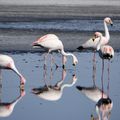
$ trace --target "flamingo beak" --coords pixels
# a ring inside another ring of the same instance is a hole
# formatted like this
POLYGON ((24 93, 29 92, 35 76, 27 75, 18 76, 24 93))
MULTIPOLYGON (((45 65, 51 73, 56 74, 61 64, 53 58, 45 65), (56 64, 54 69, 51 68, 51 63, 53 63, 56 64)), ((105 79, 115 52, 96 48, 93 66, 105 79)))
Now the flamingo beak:
POLYGON ((111 26, 113 26, 113 23, 111 23, 111 26))
POLYGON ((95 41, 96 37, 97 36, 93 36, 92 38, 93 42, 95 41))
POLYGON ((73 67, 74 66, 77 64, 73 63, 73 67))
POLYGON ((34 46, 38 43, 36 41, 32 43, 32 46, 34 46))
POLYGON ((77 66, 75 65, 79 62, 75 62, 74 61, 73 66, 77 66))
POLYGON ((37 41, 36 41, 32 43, 32 47, 35 48, 39 48, 40 46, 37 41))
POLYGON ((110 24, 112 27, 113 25, 113 23, 111 19, 110 24))

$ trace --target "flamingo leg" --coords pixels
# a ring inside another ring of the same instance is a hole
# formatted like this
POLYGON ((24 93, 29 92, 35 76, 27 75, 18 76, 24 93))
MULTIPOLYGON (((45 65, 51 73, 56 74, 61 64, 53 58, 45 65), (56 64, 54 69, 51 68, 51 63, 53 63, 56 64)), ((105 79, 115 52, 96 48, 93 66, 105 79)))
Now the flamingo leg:
POLYGON ((44 69, 46 69, 47 63, 47 59, 49 52, 46 54, 45 53, 44 60, 44 69))
POLYGON ((67 61, 67 60, 66 56, 62 55, 62 68, 65 69, 65 65, 67 61))
POLYGON ((46 86, 48 86, 46 79, 47 79, 47 68, 46 67, 42 68, 44 69, 43 74, 43 80, 46 86))
POLYGON ((110 61, 108 59, 108 70, 107 68, 108 74, 108 81, 107 92, 109 98, 109 93, 110 81, 110 61))
POLYGON ((52 63, 54 63, 56 67, 57 70, 58 66, 57 64, 56 64, 52 54, 51 55, 51 69, 52 67, 52 63))
POLYGON ((102 89, 102 99, 103 97, 104 88, 103 84, 104 80, 103 81, 104 77, 104 59, 102 59, 102 73, 101 77, 102 89))
POLYGON ((94 50, 93 61, 93 77, 92 75, 93 79, 93 85, 96 86, 95 84, 96 78, 96 54, 94 50))

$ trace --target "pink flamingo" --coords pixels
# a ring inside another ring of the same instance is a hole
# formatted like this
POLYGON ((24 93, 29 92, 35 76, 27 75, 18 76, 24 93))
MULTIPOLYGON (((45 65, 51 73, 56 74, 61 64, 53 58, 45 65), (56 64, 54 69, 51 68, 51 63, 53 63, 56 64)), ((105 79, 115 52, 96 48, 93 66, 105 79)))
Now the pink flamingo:
MULTIPOLYGON (((99 42, 97 46, 97 49, 99 53, 100 58, 101 56, 102 62, 102 74, 101 78, 102 82, 102 90, 103 88, 103 80, 104 66, 104 59, 107 59, 108 61, 108 74, 109 76, 109 62, 114 56, 114 49, 109 45, 102 45, 102 43, 105 39, 102 34, 103 33, 98 32, 97 31, 94 35, 95 38, 99 38, 99 42)), ((108 83, 109 82, 109 77, 108 76, 108 83)), ((109 87, 109 83, 108 84, 108 88, 109 87)))
MULTIPOLYGON (((96 51, 98 43, 99 43, 99 38, 94 38, 96 39, 91 38, 83 44, 76 49, 82 50, 83 49, 94 49, 92 50, 96 51)), ((103 36, 104 38, 102 42, 102 45, 108 44, 109 40, 110 40, 110 36, 109 31, 107 25, 108 24, 109 26, 109 24, 113 25, 113 23, 111 19, 112 18, 106 17, 104 20, 105 36, 103 36), (105 40, 104 41, 104 39, 105 39, 105 40)))
MULTIPOLYGON (((93 38, 95 39, 91 38, 88 40, 83 44, 76 49, 82 50, 85 49, 92 49, 94 51, 93 60, 93 71, 96 71, 96 61, 95 63, 96 59, 95 61, 96 56, 95 58, 95 54, 97 47, 97 46, 99 42, 99 38, 93 38)), ((104 22, 105 36, 102 37, 104 38, 103 41, 101 42, 103 46, 104 45, 108 44, 109 40, 110 40, 110 36, 109 31, 107 25, 109 25, 109 23, 112 27, 113 23, 111 19, 112 18, 106 17, 105 19, 104 17, 104 22)), ((94 78, 94 73, 93 76, 94 78)))
MULTIPOLYGON (((2 68, 3 69, 10 69, 14 71, 20 78, 20 81, 21 85, 24 85, 26 81, 25 79, 19 72, 15 66, 14 61, 10 56, 6 55, 0 54, 0 72, 2 68)), ((0 74, 0 76, 1 76, 1 75, 0 74)))
MULTIPOLYGON (((54 34, 48 34, 46 35, 45 35, 39 38, 37 41, 33 42, 33 46, 36 47, 42 47, 46 49, 48 49, 48 53, 45 57, 45 60, 47 58, 48 54, 52 51, 56 50, 60 51, 63 56, 63 67, 65 65, 66 61, 66 56, 72 56, 73 60, 73 64, 74 66, 78 63, 78 59, 77 58, 74 54, 70 53, 66 53, 64 50, 64 47, 62 41, 54 34)), ((46 62, 45 63, 46 65, 46 62)))

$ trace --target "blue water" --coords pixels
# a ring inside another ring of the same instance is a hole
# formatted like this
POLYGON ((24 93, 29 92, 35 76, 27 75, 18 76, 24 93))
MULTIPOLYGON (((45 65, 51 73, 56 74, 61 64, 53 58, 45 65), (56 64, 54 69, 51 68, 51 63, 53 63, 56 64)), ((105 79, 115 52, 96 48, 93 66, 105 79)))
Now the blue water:
MULTIPOLYGON (((44 61, 43 59, 44 55, 42 54, 33 54, 29 53, 21 54, 13 54, 9 53, 10 56, 12 56, 19 71, 24 75, 26 79, 25 90, 26 94, 25 95, 15 106, 13 111, 9 116, 4 118, 0 116, 0 120, 23 120, 30 119, 28 120, 39 119, 46 120, 50 119, 50 120, 54 119, 61 120, 76 120, 81 119, 86 120, 90 120, 90 115, 93 114, 96 116, 95 107, 95 103, 87 98, 76 89, 77 84, 78 85, 85 86, 91 86, 93 85, 92 70, 92 60, 93 54, 91 53, 82 53, 74 52, 74 53, 77 57, 79 61, 79 62, 76 67, 76 71, 75 69, 72 65, 71 57, 70 59, 69 57, 66 65, 66 76, 64 80, 64 83, 70 83, 72 79, 72 75, 75 74, 77 78, 75 85, 69 88, 64 89, 62 97, 57 101, 51 102, 38 97, 35 95, 31 93, 32 88, 43 86, 44 86, 45 82, 44 81, 44 72, 43 65, 44 61)), ((119 110, 120 112, 120 95, 119 90, 120 86, 120 82, 119 78, 120 72, 119 67, 120 69, 120 53, 115 53, 115 58, 111 61, 110 66, 110 89, 109 93, 110 97, 113 101, 113 107, 110 118, 112 120, 118 120, 120 117, 119 110)), ((2 70, 2 89, 0 89, 1 93, 0 94, 0 98, 1 102, 10 102, 14 100, 20 95, 19 84, 19 78, 14 72, 6 70, 2 70)), ((50 62, 50 58, 47 62, 47 70, 46 79, 47 83, 53 85, 60 80, 61 80, 62 71, 61 64, 61 55, 58 53, 53 53, 56 62, 60 67, 56 70, 54 64, 52 67, 52 72, 51 71, 50 62), (52 73, 52 77, 51 76, 52 73)), ((98 55, 96 55, 97 65, 96 64, 97 69, 96 78, 96 84, 100 89, 101 87, 101 60, 98 55)), ((104 83, 104 87, 105 93, 107 90, 107 60, 105 63, 104 83)))
MULTIPOLYGON (((81 20, 77 19, 79 20, 53 20, 34 22, 0 22, 0 29, 24 29, 22 30, 27 29, 31 29, 46 30, 51 30, 66 31, 99 31, 97 30, 102 31, 104 30, 103 24, 103 20, 81 20)), ((109 27, 110 32, 111 31, 116 31, 114 32, 120 31, 120 25, 119 20, 114 20, 113 23, 114 23, 113 27, 109 27)))

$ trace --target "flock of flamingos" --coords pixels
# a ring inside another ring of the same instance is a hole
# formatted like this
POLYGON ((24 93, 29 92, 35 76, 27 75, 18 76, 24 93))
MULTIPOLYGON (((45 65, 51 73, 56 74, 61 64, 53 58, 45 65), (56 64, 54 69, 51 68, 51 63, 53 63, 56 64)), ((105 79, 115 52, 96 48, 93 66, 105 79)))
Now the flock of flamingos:
MULTIPOLYGON (((97 51, 103 62, 102 67, 103 70, 104 68, 104 61, 106 58, 109 62, 114 56, 114 49, 109 45, 108 45, 110 38, 109 30, 108 29, 108 25, 113 25, 111 18, 107 17, 104 20, 105 36, 101 35, 103 34, 99 32, 95 32, 91 38, 83 44, 78 47, 77 49, 81 51, 81 50, 86 49, 91 49, 94 51, 93 60, 95 63, 95 55, 97 51)), ((33 48, 44 48, 48 50, 47 54, 45 56, 44 67, 48 66, 46 61, 49 53, 52 51, 58 50, 62 55, 62 61, 63 69, 65 69, 65 65, 67 61, 67 56, 72 56, 72 61, 74 66, 76 66, 78 62, 78 60, 76 56, 72 53, 66 52, 64 51, 64 47, 62 41, 54 34, 48 34, 41 37, 32 44, 33 48)), ((92 89, 93 88, 88 88, 77 86, 77 89, 84 93, 86 96, 97 103, 96 106, 96 111, 98 114, 98 119, 101 120, 100 113, 102 110, 102 119, 106 120, 105 115, 107 112, 109 115, 113 106, 113 103, 109 96, 104 93, 103 90, 100 90, 96 88, 92 89)), ((14 61, 10 56, 2 54, 0 54, 0 75, 1 73, 1 69, 9 69, 14 71, 20 78, 20 86, 24 88, 26 81, 24 77, 17 69, 15 65, 14 61)), ((40 93, 40 96, 45 99, 53 101, 59 99, 59 98, 61 95, 58 96, 57 94, 59 94, 58 88, 61 89, 62 89, 66 86, 62 86, 62 81, 56 84, 57 85, 53 88, 45 89, 45 92, 39 92, 38 89, 33 89, 33 93, 38 94, 40 93), (61 85, 62 87, 60 88, 61 85), (53 95, 54 92, 54 97, 53 95)), ((72 86, 75 82, 77 78, 76 77, 76 76, 73 76, 73 83, 69 85, 72 86)), ((52 62, 57 66, 52 56, 51 62, 52 62)), ((23 96, 23 95, 24 94, 20 95, 23 96)), ((95 118, 92 119, 95 120, 95 118)), ((1 74, 0 76, 1 78, 1 74)), ((103 89, 103 86, 102 87, 103 89)))

